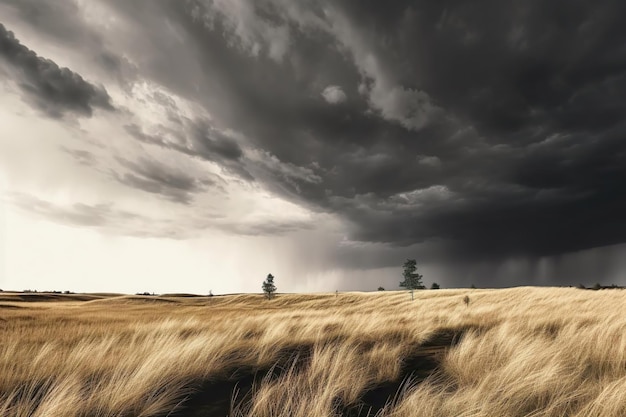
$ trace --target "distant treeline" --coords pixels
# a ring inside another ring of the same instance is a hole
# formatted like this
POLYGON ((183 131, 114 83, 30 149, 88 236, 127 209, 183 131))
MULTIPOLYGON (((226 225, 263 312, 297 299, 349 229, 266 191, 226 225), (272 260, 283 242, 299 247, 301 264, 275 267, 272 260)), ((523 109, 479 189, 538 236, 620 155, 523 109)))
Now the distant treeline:
POLYGON ((622 286, 618 286, 615 284, 608 286, 601 285, 600 283, 596 283, 594 286, 590 287, 586 287, 585 285, 581 284, 578 285, 577 288, 591 290, 616 289, 622 289, 626 288, 626 287, 622 286))

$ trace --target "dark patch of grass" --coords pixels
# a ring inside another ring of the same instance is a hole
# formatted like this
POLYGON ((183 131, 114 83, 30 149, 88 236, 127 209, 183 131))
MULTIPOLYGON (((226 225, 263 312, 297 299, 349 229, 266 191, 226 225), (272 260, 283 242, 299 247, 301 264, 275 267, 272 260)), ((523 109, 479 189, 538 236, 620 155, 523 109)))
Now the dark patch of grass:
POLYGON ((412 349, 403 359, 399 378, 379 384, 364 392, 358 404, 344 405, 338 402, 337 408, 342 416, 351 417, 374 416, 384 408, 393 406, 401 392, 408 387, 421 383, 428 378, 436 375, 439 371, 439 365, 442 357, 448 349, 458 344, 468 329, 444 329, 433 334, 425 341, 412 349))
MULTIPOLYGON (((170 414, 173 417, 222 417, 230 414, 232 404, 239 404, 252 401, 255 389, 264 381, 275 381, 288 372, 302 373, 308 370, 314 345, 284 347, 278 354, 278 361, 270 368, 255 369, 248 366, 242 366, 231 370, 218 378, 196 382, 191 388, 193 392, 184 401, 178 410, 170 414)), ((337 398, 334 405, 338 413, 345 417, 373 416, 384 408, 392 406, 402 391, 408 387, 422 382, 438 372, 440 361, 446 350, 460 342, 463 335, 468 329, 445 329, 434 334, 421 344, 413 348, 402 360, 401 372, 398 379, 381 383, 363 392, 358 404, 343 404, 341 399, 337 398)), ((361 350, 366 351, 375 347, 375 341, 364 341, 358 345, 361 350)))
POLYGON ((277 379, 289 372, 306 372, 310 364, 313 348, 313 344, 281 348, 277 355, 278 360, 271 368, 255 368, 248 366, 243 366, 235 368, 223 373, 220 377, 208 380, 198 381, 190 385, 191 394, 187 396, 177 411, 172 412, 169 416, 174 417, 224 417, 231 414, 231 405, 251 401, 255 388, 265 381, 272 381, 277 379))

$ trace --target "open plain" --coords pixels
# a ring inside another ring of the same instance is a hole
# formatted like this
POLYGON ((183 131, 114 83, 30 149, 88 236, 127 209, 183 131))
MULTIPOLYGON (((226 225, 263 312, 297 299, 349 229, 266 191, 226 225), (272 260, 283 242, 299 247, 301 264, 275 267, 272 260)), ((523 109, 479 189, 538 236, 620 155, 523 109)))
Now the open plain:
POLYGON ((145 296, 101 294, 0 293, 0 415, 8 417, 146 417, 150 416, 195 417, 207 416, 306 417, 377 415, 387 417, 454 417, 532 416, 621 417, 626 415, 626 290, 587 291, 573 288, 520 287, 494 290, 469 289, 416 291, 414 302, 407 292, 316 294, 280 294, 270 301, 259 295, 230 295, 209 297, 180 294, 145 296))

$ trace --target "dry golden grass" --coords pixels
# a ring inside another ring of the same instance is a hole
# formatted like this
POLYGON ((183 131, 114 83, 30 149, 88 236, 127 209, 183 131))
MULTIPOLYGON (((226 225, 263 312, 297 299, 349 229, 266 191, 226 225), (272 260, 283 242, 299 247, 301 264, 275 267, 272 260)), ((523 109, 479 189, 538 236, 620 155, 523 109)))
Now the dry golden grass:
POLYGON ((207 416, 224 415, 266 417, 284 416, 297 417, 378 414, 382 417, 434 416, 453 417, 535 416, 626 417, 626 290, 583 291, 578 289, 521 287, 512 289, 416 291, 413 303, 406 292, 279 295, 270 302, 259 295, 200 297, 179 296, 35 295, 22 299, 16 294, 0 293, 0 416, 39 417, 72 417, 207 416), (395 396, 386 407, 379 401, 395 396), (462 300, 469 295, 469 307, 462 300))

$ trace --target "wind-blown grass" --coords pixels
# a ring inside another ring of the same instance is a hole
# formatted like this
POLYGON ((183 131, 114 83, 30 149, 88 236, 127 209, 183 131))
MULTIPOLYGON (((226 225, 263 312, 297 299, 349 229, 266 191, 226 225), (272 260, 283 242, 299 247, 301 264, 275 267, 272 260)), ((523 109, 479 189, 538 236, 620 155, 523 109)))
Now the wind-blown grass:
POLYGON ((406 292, 281 295, 270 301, 259 295, 201 297, 109 296, 60 296, 40 302, 32 296, 27 302, 4 292, 0 301, 0 415, 26 417, 112 417, 216 415, 211 412, 186 408, 207 384, 214 388, 233 380, 233 390, 222 401, 235 400, 230 415, 263 417, 356 415, 378 412, 382 417, 438 416, 533 416, 620 417, 626 414, 626 291, 612 290, 592 292, 575 289, 522 287, 513 289, 416 291, 413 303, 406 292), (384 385, 395 389, 387 407, 372 408, 366 397, 384 385), (438 367, 425 375, 411 365, 419 351, 436 359, 438 367), (236 393, 243 388, 234 382, 260 370, 250 393, 236 393), (454 333, 457 341, 437 345, 427 342, 443 332, 454 333), (472 299, 468 307, 463 300, 467 294, 472 299), (413 371, 412 380, 400 382, 413 371))

